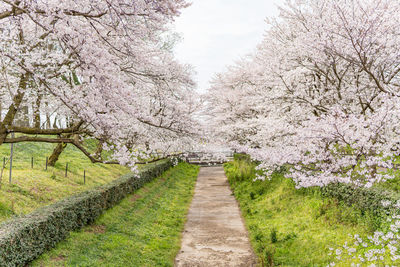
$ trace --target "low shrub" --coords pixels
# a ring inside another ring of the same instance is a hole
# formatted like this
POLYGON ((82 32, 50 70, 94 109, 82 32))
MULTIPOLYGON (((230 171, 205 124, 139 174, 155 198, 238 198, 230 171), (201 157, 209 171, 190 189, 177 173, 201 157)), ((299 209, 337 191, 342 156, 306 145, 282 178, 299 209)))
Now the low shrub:
POLYGON ((356 187, 350 184, 334 183, 321 188, 322 195, 328 197, 332 197, 349 206, 356 207, 364 214, 361 215, 371 216, 374 222, 373 229, 375 230, 379 228, 383 222, 385 222, 388 215, 394 213, 393 207, 389 206, 385 208, 382 204, 382 201, 386 201, 395 202, 400 199, 400 194, 380 188, 368 188, 356 187))
POLYGON ((233 157, 234 157, 234 161, 246 161, 250 162, 251 160, 250 156, 246 154, 242 153, 235 153, 233 157))
POLYGON ((6 222, 0 225, 0 266, 24 266, 31 261, 40 255, 46 250, 53 247, 60 241, 66 238, 69 232, 80 228, 92 222, 105 210, 115 205, 125 197, 165 171, 172 166, 171 161, 165 161, 141 170, 138 176, 131 174, 125 175, 114 181, 106 185, 71 196, 56 203, 39 209, 28 215, 17 218, 6 222))

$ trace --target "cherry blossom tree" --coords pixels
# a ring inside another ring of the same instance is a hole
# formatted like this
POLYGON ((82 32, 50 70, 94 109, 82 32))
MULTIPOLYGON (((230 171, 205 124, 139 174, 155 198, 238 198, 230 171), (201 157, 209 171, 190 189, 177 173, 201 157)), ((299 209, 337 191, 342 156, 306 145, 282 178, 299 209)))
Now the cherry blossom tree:
POLYGON ((400 71, 400 30, 398 26, 400 21, 400 2, 392 0, 351 0, 300 0, 286 2, 277 19, 268 21, 269 28, 262 43, 258 46, 256 52, 237 63, 225 73, 216 76, 209 91, 209 113, 214 123, 214 135, 230 142, 231 146, 246 152, 261 163, 259 167, 269 172, 285 164, 290 165, 290 175, 300 187, 321 186, 334 182, 342 182, 370 186, 375 182, 393 178, 390 171, 398 153, 400 111, 399 107, 400 71))
POLYGON ((0 0, 0 40, 1 66, 0 71, 3 115, 0 125, 0 144, 30 141, 74 145, 94 162, 118 163, 131 165, 154 152, 161 152, 165 155, 183 150, 186 145, 190 144, 198 131, 193 115, 199 105, 194 88, 191 68, 176 61, 166 42, 166 37, 169 31, 167 25, 189 4, 183 0, 139 1, 118 0, 114 1, 28 0, 0 0), (35 120, 29 127, 16 126, 14 122, 17 114, 24 105, 31 107, 35 120), (54 114, 65 119, 58 127, 43 127, 41 114, 54 114), (82 140, 88 137, 97 139, 99 143, 97 151, 93 152, 84 147, 82 140), (114 150, 113 159, 102 159, 101 152, 102 148, 114 150), (11 137, 10 133, 18 133, 17 137, 11 137))

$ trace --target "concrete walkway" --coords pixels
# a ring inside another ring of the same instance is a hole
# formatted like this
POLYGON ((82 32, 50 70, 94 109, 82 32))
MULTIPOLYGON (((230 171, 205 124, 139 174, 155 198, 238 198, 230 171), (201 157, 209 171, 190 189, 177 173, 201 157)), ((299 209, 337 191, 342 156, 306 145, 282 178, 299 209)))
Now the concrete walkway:
POLYGON ((247 267, 256 266, 256 262, 240 212, 236 201, 231 191, 222 167, 203 167, 200 171, 195 190, 195 194, 190 208, 187 221, 183 235, 181 251, 178 254, 175 260, 175 266, 179 267, 208 266, 245 266, 247 267))

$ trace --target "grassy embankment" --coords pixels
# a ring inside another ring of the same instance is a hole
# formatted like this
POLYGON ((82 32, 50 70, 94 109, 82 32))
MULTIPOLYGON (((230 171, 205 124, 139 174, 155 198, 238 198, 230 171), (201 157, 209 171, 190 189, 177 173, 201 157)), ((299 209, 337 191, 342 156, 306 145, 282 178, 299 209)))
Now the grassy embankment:
POLYGON ((167 171, 160 177, 126 198, 118 205, 105 212, 94 224, 77 232, 73 232, 68 239, 58 244, 56 248, 43 255, 31 265, 36 266, 173 266, 174 258, 180 248, 180 240, 186 216, 194 190, 195 183, 199 168, 185 163, 180 163, 179 165, 167 171))
POLYGON ((326 266, 332 260, 332 256, 328 256, 330 247, 337 247, 350 240, 348 235, 357 233, 362 235, 371 234, 374 224, 371 218, 354 208, 343 205, 334 199, 322 197, 320 191, 314 188, 296 190, 292 180, 284 178, 283 173, 274 173, 271 180, 261 181, 252 181, 255 177, 255 164, 246 159, 242 159, 225 164, 225 169, 235 196, 238 200, 249 231, 252 244, 257 254, 265 266, 326 266))
MULTIPOLYGON (((13 169, 12 176, 12 183, 9 185, 9 164, 7 165, 2 177, 0 193, 0 222, 1 222, 15 215, 20 215, 28 213, 36 209, 41 206, 47 205, 72 194, 100 185, 105 184, 115 179, 124 174, 129 172, 128 168, 117 165, 93 164, 79 150, 69 144, 61 156, 55 167, 48 167, 47 172, 45 169, 46 156, 50 156, 55 145, 43 143, 20 143, 14 145, 13 169), (86 185, 83 184, 83 175, 84 169, 86 172, 86 185), (65 168, 67 162, 68 164, 68 176, 65 178, 65 168), (34 169, 31 168, 31 158, 34 157, 34 169)), ((1 170, 4 156, 8 160, 10 153, 10 144, 0 146, 0 172, 1 170)))

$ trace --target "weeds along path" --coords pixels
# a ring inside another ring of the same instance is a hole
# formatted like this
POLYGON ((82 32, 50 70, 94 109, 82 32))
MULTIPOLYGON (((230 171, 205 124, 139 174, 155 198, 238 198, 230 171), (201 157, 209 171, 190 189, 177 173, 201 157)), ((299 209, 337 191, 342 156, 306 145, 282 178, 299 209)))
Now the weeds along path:
POLYGON ((198 167, 181 162, 179 165, 167 171, 161 176, 126 198, 121 203, 107 211, 92 225, 72 234, 67 240, 62 242, 54 249, 43 255, 31 265, 33 266, 138 266, 173 266, 175 257, 179 250, 181 234, 184 226, 185 219, 192 197, 198 171, 198 167))
POLYGON ((177 256, 175 262, 175 266, 179 267, 210 266, 256 266, 256 262, 242 218, 236 201, 231 191, 222 167, 203 167, 200 171, 195 190, 195 194, 189 211, 188 218, 183 235, 181 251, 177 256))

